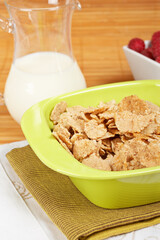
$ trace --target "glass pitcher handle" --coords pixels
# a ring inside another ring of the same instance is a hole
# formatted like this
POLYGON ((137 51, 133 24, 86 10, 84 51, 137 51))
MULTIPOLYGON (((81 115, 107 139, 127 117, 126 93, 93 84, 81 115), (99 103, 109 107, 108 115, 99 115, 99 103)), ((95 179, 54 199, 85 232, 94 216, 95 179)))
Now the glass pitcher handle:
POLYGON ((81 3, 77 0, 75 1, 76 7, 78 10, 81 10, 81 3))
POLYGON ((10 19, 8 19, 4 17, 0 16, 0 25, 1 29, 9 33, 13 33, 13 29, 14 29, 13 25, 13 21, 10 19))

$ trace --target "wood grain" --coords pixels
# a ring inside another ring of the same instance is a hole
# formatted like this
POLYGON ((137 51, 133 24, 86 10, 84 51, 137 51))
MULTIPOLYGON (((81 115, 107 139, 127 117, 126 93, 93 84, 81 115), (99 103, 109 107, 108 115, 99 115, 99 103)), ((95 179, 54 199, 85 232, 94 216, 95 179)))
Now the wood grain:
MULTIPOLYGON (((133 77, 130 70, 122 49, 122 46, 127 44, 130 39, 134 37, 139 37, 145 39, 150 39, 153 32, 159 30, 160 30, 160 0, 99 0, 81 0, 82 7, 82 11, 75 11, 72 24, 72 42, 74 54, 85 77, 88 86, 92 86, 114 82, 133 80, 133 77)), ((0 30, 0 92, 4 91, 5 82, 12 62, 14 48, 13 35, 4 32, 0 30)), ((0 143, 4 143, 21 140, 25 139, 20 127, 10 116, 5 106, 0 106, 0 143)), ((0 15, 7 17, 9 16, 2 0, 0 0, 0 15)))

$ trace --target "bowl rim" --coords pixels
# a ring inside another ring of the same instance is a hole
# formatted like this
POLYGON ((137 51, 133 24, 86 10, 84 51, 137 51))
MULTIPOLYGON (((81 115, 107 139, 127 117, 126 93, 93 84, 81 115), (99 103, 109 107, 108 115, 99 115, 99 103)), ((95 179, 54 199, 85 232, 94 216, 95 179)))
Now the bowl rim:
POLYGON ((114 83, 96 86, 87 88, 77 91, 61 95, 57 97, 52 97, 42 101, 34 105, 25 112, 22 117, 21 122, 21 127, 24 134, 30 146, 38 157, 45 165, 53 170, 65 175, 78 178, 85 179, 93 179, 97 180, 127 178, 136 177, 140 176, 145 175, 160 173, 160 166, 138 169, 134 170, 120 171, 107 171, 95 169, 87 166, 81 163, 65 150, 61 145, 53 136, 51 133, 51 123, 48 119, 47 121, 45 115, 46 108, 50 113, 53 108, 54 104, 52 105, 52 109, 47 109, 50 104, 59 102, 63 100, 68 97, 72 97, 72 96, 95 91, 96 90, 106 89, 114 87, 118 87, 128 85, 128 84, 132 86, 139 85, 149 85, 160 86, 160 80, 141 80, 139 81, 130 81, 114 83), (55 154, 57 160, 54 163, 53 158, 54 155, 49 154, 55 154), (63 161, 62 158, 67 162, 63 163, 65 165, 60 164, 61 161, 63 161))

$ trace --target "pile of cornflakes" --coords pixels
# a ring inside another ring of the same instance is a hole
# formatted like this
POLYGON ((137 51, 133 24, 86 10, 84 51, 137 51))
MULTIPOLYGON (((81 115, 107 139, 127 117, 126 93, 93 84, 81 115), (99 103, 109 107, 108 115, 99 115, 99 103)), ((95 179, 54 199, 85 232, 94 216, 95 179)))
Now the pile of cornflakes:
POLYGON ((124 97, 118 105, 115 100, 105 103, 101 101, 97 107, 87 107, 87 108, 80 106, 67 107, 67 103, 63 101, 57 104, 52 111, 50 118, 54 124, 53 134, 63 147, 79 161, 84 164, 93 168, 110 171, 132 170, 160 165, 160 107, 150 102, 141 99, 135 95, 124 97))

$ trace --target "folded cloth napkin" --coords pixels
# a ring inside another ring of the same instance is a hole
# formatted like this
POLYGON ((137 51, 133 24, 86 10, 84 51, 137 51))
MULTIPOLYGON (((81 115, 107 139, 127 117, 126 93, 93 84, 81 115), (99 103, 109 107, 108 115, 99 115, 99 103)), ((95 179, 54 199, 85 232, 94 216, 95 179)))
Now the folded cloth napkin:
POLYGON ((54 171, 45 166, 38 158, 29 146, 26 147, 15 149, 8 153, 7 157, 11 165, 29 191, 48 215, 51 219, 66 236, 69 240, 84 239, 90 239, 94 240, 102 239, 119 234, 128 232, 155 224, 160 223, 160 202, 137 207, 122 209, 111 210, 98 207, 90 202, 77 190, 68 177, 54 171))

